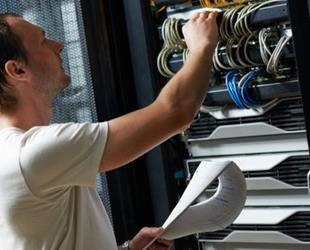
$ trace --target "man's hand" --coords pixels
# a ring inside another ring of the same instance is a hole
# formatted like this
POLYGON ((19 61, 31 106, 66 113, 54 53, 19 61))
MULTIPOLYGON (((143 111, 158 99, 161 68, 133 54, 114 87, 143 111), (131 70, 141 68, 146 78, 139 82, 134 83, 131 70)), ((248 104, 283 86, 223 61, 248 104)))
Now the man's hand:
MULTIPOLYGON (((143 227, 138 233, 130 242, 129 245, 129 249, 132 250, 140 250, 148 244, 152 239, 160 234, 163 230, 162 228, 158 227, 148 228, 150 227, 143 227)), ((173 243, 173 241, 166 240, 162 239, 158 239, 147 249, 152 250, 165 250, 170 248, 173 243)))
POLYGON ((189 49, 190 53, 194 53, 197 51, 200 53, 208 47, 214 48, 217 44, 218 40, 218 32, 216 20, 217 12, 200 12, 194 14, 188 22, 183 26, 182 31, 187 45, 189 49))

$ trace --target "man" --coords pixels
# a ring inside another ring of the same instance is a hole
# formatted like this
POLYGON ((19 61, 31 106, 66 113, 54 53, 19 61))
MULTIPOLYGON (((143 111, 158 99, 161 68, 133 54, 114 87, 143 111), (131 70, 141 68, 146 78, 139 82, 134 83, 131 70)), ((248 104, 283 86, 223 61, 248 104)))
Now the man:
MULTIPOLYGON (((94 187, 95 177, 98 171, 107 171, 118 168, 135 159, 162 142, 188 127, 200 106, 207 91, 210 71, 212 54, 217 42, 216 13, 198 13, 182 28, 190 53, 184 66, 167 84, 153 103, 144 108, 107 122, 94 124, 89 123, 77 124, 70 123, 48 125, 52 112, 52 103, 57 94, 69 84, 70 79, 64 72, 60 55, 63 49, 63 44, 47 38, 41 28, 26 21, 20 17, 10 14, 0 15, 0 149, 1 153, 0 166, 0 249, 11 250, 25 249, 98 250, 113 250, 117 248, 111 225, 94 187)), ((129 243, 129 250, 142 249, 150 240, 161 232, 162 228, 143 228, 129 243)), ((162 239, 154 243, 149 249, 168 249, 172 242, 162 239)))

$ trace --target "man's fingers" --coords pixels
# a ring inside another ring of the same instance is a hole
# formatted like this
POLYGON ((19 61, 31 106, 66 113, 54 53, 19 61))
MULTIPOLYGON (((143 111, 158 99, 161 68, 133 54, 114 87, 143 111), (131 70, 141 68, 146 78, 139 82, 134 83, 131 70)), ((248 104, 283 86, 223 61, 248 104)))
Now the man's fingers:
POLYGON ((209 16, 210 12, 206 11, 202 11, 204 12, 200 12, 200 17, 203 18, 207 18, 209 16))
POLYGON ((210 12, 209 17, 210 19, 216 21, 217 15, 218 17, 218 12, 214 11, 215 12, 210 12))
POLYGON ((157 242, 166 246, 168 246, 172 245, 173 241, 171 240, 162 239, 158 239, 157 242))
POLYGON ((192 21, 195 21, 199 19, 204 19, 208 18, 208 17, 210 13, 211 12, 205 11, 201 11, 203 12, 198 12, 194 13, 192 17, 191 18, 192 21))
POLYGON ((161 239, 159 239, 155 241, 149 248, 149 250, 165 250, 170 249, 171 245, 172 247, 173 241, 161 239))
POLYGON ((163 230, 163 228, 157 227, 144 227, 141 231, 143 232, 141 233, 151 238, 153 238, 159 235, 163 230))
POLYGON ((193 19, 193 21, 198 19, 200 14, 201 13, 197 12, 193 14, 191 18, 192 21, 193 19))
POLYGON ((169 249, 169 248, 162 246, 152 246, 148 249, 151 250, 165 250, 169 249))

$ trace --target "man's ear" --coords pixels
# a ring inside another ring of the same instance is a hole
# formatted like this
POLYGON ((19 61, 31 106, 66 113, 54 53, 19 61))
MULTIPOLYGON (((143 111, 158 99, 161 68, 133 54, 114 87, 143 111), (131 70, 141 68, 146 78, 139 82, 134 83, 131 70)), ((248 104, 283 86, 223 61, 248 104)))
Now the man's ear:
POLYGON ((25 63, 17 60, 8 60, 5 64, 5 72, 7 76, 15 80, 22 81, 27 79, 26 67, 25 63))

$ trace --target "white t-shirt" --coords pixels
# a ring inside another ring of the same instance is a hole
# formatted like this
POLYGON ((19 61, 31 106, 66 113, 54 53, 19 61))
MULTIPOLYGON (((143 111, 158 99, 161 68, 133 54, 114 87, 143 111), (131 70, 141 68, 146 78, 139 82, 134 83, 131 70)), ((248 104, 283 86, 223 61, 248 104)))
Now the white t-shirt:
POLYGON ((116 250, 117 246, 112 227, 106 212, 94 187, 96 176, 107 138, 108 128, 108 123, 99 123, 95 124, 87 123, 80 124, 68 123, 36 127, 32 128, 26 132, 17 128, 6 128, 0 131, 0 249, 9 250, 116 250))

